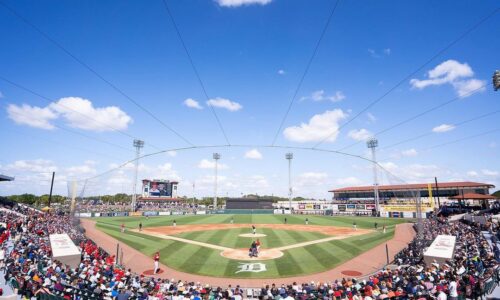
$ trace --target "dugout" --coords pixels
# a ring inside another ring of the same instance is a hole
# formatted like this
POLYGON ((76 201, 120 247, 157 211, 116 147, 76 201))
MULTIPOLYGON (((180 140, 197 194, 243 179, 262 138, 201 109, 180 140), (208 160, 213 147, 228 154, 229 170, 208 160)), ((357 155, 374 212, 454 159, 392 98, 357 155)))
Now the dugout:
POLYGON ((247 210, 264 210, 262 209, 269 210, 267 209, 273 210, 273 201, 270 199, 258 199, 238 198, 231 198, 226 200, 226 210, 231 210, 235 209, 240 210, 242 209, 247 210))

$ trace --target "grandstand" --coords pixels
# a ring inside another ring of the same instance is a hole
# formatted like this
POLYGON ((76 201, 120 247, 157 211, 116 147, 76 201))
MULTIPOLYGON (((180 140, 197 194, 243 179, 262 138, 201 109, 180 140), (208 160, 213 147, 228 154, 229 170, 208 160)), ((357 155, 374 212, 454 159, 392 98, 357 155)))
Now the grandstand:
MULTIPOLYGON (((438 184, 432 183, 410 184, 386 185, 378 186, 380 205, 380 212, 381 216, 390 217, 405 217, 412 218, 416 217, 416 197, 420 198, 422 209, 423 217, 443 205, 458 201, 468 202, 470 204, 474 204, 470 199, 464 196, 470 194, 489 195, 489 189, 496 187, 492 184, 473 182, 444 182, 438 184)), ((374 186, 358 186, 356 187, 347 187, 330 190, 333 194, 333 210, 334 214, 367 214, 372 213, 375 209, 374 186)))

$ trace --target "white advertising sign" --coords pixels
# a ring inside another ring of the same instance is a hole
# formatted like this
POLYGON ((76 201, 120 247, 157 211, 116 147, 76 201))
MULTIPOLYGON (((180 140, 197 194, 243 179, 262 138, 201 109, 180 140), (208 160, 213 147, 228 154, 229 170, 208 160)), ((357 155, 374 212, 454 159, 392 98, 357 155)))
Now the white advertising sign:
POLYGON ((53 259, 57 260, 64 264, 69 266, 72 268, 76 268, 79 264, 81 260, 81 253, 80 251, 67 234, 51 234, 49 237, 52 250, 52 255, 53 259))

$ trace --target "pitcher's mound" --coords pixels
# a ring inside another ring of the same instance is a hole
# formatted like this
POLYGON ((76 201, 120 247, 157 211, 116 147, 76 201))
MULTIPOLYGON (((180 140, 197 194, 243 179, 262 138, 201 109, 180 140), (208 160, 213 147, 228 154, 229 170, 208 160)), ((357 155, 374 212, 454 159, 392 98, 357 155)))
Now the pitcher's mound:
POLYGON ((265 237, 266 235, 267 234, 262 234, 258 233, 254 234, 252 233, 248 233, 246 234, 241 234, 238 236, 243 237, 265 237))
POLYGON ((283 256, 283 252, 279 250, 275 249, 261 249, 259 254, 258 257, 249 257, 248 253, 248 249, 228 249, 230 250, 225 250, 221 252, 221 256, 231 259, 238 260, 266 260, 275 259, 280 257, 283 256))

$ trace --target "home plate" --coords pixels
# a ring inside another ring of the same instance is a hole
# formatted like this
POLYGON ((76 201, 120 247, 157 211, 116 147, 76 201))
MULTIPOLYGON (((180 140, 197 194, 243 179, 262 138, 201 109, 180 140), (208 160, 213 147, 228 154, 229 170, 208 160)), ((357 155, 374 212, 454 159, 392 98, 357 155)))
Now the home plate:
POLYGON ((266 234, 262 234, 258 233, 254 234, 252 233, 249 233, 245 234, 241 234, 238 236, 243 237, 251 237, 251 238, 255 237, 255 238, 259 237, 263 237, 267 236, 266 234))

